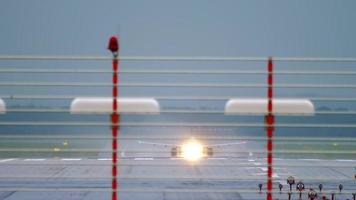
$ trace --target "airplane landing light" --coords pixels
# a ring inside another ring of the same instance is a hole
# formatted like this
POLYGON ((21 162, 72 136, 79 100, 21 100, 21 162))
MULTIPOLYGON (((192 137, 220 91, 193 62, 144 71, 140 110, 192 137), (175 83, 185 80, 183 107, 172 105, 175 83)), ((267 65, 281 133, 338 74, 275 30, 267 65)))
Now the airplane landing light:
POLYGON ((190 161, 197 161, 201 159, 204 155, 203 154, 203 145, 198 142, 194 140, 192 140, 185 143, 182 146, 182 157, 187 160, 190 161))

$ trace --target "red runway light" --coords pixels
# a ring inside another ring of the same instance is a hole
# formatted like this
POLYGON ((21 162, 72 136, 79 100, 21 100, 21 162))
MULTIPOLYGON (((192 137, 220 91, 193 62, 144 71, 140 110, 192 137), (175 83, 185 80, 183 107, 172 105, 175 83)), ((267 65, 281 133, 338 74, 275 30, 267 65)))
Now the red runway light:
POLYGON ((107 48, 113 53, 118 52, 119 48, 118 41, 118 37, 114 36, 111 36, 109 40, 109 43, 107 48))

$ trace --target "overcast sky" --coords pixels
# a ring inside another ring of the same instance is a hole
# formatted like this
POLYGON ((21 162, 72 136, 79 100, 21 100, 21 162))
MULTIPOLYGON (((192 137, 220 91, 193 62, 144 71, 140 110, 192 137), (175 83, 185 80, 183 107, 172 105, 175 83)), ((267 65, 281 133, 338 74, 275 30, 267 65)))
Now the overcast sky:
POLYGON ((200 56, 318 56, 327 57, 354 57, 356 52, 355 28, 356 12, 356 1, 350 0, 337 1, 333 0, 304 0, 288 1, 284 0, 274 1, 250 0, 243 1, 233 0, 181 0, 177 1, 157 0, 98 1, 88 0, 63 0, 59 1, 49 0, 2 0, 0 4, 0 54, 58 54, 81 55, 107 55, 105 48, 108 37, 112 34, 120 33, 121 40, 121 55, 200 56))
MULTIPOLYGON (((67 55, 110 55, 106 48, 110 35, 119 33, 121 40, 121 55, 132 56, 138 55, 145 56, 280 56, 303 57, 355 57, 356 51, 356 11, 356 0, 294 0, 265 1, 259 0, 188 0, 171 1, 167 0, 128 0, 124 1, 62 0, 58 1, 50 0, 2 0, 0 4, 0 54, 67 55)), ((121 82, 156 82, 169 83, 173 81, 181 83, 257 83, 264 84, 266 80, 265 76, 209 75, 195 75, 163 75, 126 75, 121 77, 121 82)), ((198 95, 225 96, 229 95, 244 96, 265 96, 265 89, 237 88, 212 89, 207 88, 129 88, 122 87, 119 94, 126 95, 150 96, 161 95, 198 95)), ((121 69, 170 67, 170 69, 237 69, 265 69, 266 63, 220 62, 191 63, 183 62, 156 63, 152 62, 126 63, 120 65, 121 69)), ((12 75, 4 74, 0 76, 1 81, 56 82, 73 82, 77 81, 90 82, 104 82, 112 80, 110 75, 97 74, 81 76, 73 75, 12 75)), ((60 88, 54 88, 2 87, 2 93, 19 94, 67 94, 71 92, 75 94, 106 95, 111 94, 110 88, 60 88)), ((302 84, 354 84, 356 80, 353 76, 312 76, 280 76, 275 78, 275 83, 302 84)), ((294 89, 278 89, 275 96, 288 97, 336 96, 356 96, 349 90, 299 88, 294 89)), ((50 67, 71 68, 76 65, 80 67, 96 67, 110 69, 110 63, 84 62, 7 62, 3 61, 0 66, 12 66, 41 68, 50 67)), ((279 63, 275 64, 277 69, 309 70, 343 70, 354 69, 354 63, 347 63, 347 68, 338 63, 279 63)))
MULTIPOLYGON (((0 54, 27 55, 110 55, 106 48, 110 35, 119 33, 121 40, 121 55, 132 56, 138 55, 145 56, 275 56, 308 57, 356 57, 356 0, 280 0, 276 1, 250 0, 243 1, 233 0, 128 0, 124 1, 104 0, 2 0, 0 4, 0 54)), ((168 87, 154 88, 131 88, 120 87, 120 96, 213 96, 266 97, 266 88, 172 88, 168 87)), ((146 75, 127 75, 120 77, 120 81, 135 83, 156 82, 165 83, 238 83, 266 84, 266 76, 226 75, 146 75)), ((72 95, 111 96, 111 88, 91 87, 70 87, 2 87, 0 94, 21 95, 72 95)), ((108 83, 111 79, 111 74, 86 74, 78 78, 78 74, 58 74, 16 75, 0 74, 0 80, 4 82, 65 82, 108 83)), ((203 63, 169 62, 169 66, 164 63, 141 62, 132 63, 121 63, 120 68, 153 68, 162 67, 172 69, 243 69, 265 69, 266 63, 227 63, 207 62, 203 63)), ((275 89, 275 96, 292 98, 329 97, 356 97, 354 90, 328 89, 291 88, 286 89, 275 89)), ((279 84, 355 84, 356 80, 353 76, 308 76, 288 76, 276 77, 275 82, 279 84)), ((0 66, 12 66, 42 68, 60 67, 66 69, 78 66, 82 68, 94 67, 111 70, 111 62, 43 62, 27 61, 14 63, 2 61, 0 66)), ((303 66, 298 63, 287 64, 279 62, 276 68, 299 70, 317 70, 316 65, 319 69, 340 70, 354 69, 354 63, 348 63, 348 68, 342 68, 339 63, 307 63, 303 66)), ((223 103, 206 101, 194 103, 182 101, 165 103, 161 101, 161 105, 171 108, 191 107, 215 109, 216 107, 223 109, 223 103)), ((69 106, 69 101, 26 101, 21 102, 25 105, 69 106)), ((316 102, 316 107, 324 106, 356 109, 356 104, 349 105, 332 102, 321 103, 316 102)), ((18 106, 19 102, 6 99, 8 106, 18 106)))

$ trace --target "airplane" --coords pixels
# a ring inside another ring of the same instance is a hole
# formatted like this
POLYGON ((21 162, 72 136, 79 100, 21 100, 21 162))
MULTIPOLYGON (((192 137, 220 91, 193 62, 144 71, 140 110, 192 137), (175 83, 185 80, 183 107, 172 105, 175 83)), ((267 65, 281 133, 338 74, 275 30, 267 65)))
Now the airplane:
POLYGON ((173 158, 182 158, 189 161, 197 161, 203 158, 206 158, 214 156, 214 152, 213 148, 215 147, 219 147, 244 144, 247 142, 245 141, 238 142, 232 143, 215 144, 211 145, 205 145, 193 137, 192 137, 188 140, 187 140, 181 144, 174 144, 158 143, 142 141, 138 141, 139 144, 144 144, 156 146, 171 147, 171 151, 170 151, 172 159, 173 158))

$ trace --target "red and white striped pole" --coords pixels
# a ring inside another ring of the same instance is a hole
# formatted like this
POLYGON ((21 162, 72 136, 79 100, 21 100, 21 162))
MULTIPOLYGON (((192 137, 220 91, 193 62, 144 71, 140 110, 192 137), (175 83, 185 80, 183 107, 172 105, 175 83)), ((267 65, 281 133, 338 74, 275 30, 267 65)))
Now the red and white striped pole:
POLYGON ((113 84, 112 95, 113 100, 112 103, 112 112, 111 116, 112 132, 112 200, 118 200, 117 195, 118 183, 117 179, 118 173, 117 164, 118 166, 117 155, 117 151, 118 147, 117 140, 118 136, 119 124, 120 117, 118 113, 118 60, 119 44, 118 39, 116 36, 112 36, 109 41, 108 49, 113 53, 112 67, 113 71, 112 84, 113 84))
POLYGON ((268 100, 268 104, 267 107, 268 111, 265 119, 267 128, 266 127, 267 135, 267 200, 272 200, 273 181, 272 180, 273 174, 273 170, 272 166, 273 162, 273 135, 274 127, 273 102, 273 62, 271 56, 268 60, 268 67, 267 65, 268 71, 268 92, 267 96, 268 100))

